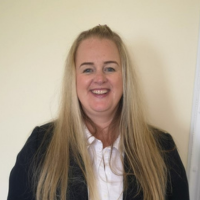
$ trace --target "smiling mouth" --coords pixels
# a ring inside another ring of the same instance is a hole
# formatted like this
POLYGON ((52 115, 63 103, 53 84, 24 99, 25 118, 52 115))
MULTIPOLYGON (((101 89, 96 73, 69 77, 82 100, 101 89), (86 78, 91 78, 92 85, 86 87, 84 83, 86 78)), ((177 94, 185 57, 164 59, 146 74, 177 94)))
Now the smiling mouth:
POLYGON ((105 89, 101 89, 103 90, 92 90, 91 92, 95 94, 104 94, 108 93, 109 90, 105 89))

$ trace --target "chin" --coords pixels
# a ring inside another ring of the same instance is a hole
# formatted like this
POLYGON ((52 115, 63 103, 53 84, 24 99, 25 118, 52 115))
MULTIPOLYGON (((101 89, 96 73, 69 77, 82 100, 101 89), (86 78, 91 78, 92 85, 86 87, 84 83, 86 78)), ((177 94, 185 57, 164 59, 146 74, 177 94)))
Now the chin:
POLYGON ((103 112, 109 110, 109 107, 107 106, 96 106, 91 109, 97 112, 103 112))
POLYGON ((97 113, 96 114, 100 113, 98 114, 102 114, 105 113, 103 114, 109 113, 113 113, 111 112, 113 111, 108 108, 95 108, 97 109, 93 109, 93 112, 97 113))

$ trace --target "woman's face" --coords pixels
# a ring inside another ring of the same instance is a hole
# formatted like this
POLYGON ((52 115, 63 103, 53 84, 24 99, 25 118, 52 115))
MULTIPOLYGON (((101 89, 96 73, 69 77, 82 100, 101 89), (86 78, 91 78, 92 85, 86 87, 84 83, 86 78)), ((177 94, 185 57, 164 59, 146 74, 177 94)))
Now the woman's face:
POLYGON ((119 102, 122 96, 123 91, 122 70, 119 53, 115 43, 110 40, 106 39, 93 38, 89 38, 81 42, 77 50, 75 63, 76 67, 76 88, 78 97, 81 103, 83 109, 86 114, 92 119, 95 117, 100 116, 113 117, 117 108, 119 102))

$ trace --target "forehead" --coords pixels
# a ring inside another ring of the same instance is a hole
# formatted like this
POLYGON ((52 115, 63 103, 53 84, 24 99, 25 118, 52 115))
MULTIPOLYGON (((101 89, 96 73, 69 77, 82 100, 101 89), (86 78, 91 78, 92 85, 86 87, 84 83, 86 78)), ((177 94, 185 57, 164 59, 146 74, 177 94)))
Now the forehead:
POLYGON ((107 39, 103 39, 94 37, 90 38, 89 38, 82 41, 78 47, 76 54, 76 61, 84 59, 99 59, 97 58, 106 59, 113 60, 113 59, 119 62, 120 60, 119 52, 117 47, 115 43, 111 40, 107 39))

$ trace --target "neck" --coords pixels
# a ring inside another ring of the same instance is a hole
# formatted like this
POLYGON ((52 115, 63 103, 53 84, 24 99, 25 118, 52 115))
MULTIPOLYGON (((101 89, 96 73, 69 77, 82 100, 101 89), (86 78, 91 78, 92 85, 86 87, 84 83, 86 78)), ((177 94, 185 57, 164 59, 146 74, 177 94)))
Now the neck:
POLYGON ((103 143, 103 148, 108 147, 106 146, 111 146, 116 139, 118 135, 118 132, 116 128, 112 128, 111 125, 113 118, 109 117, 97 117, 97 116, 94 118, 90 118, 94 124, 92 124, 88 121, 85 121, 86 125, 88 129, 91 133, 93 135, 103 143))
POLYGON ((95 113, 87 113, 87 111, 83 109, 85 117, 85 123, 87 127, 91 134, 95 136, 98 139, 102 141, 103 145, 104 148, 113 144, 119 134, 119 128, 118 130, 119 125, 118 120, 113 123, 115 124, 112 124, 113 120, 118 113, 117 113, 118 107, 117 107, 110 113, 105 112, 95 113))

